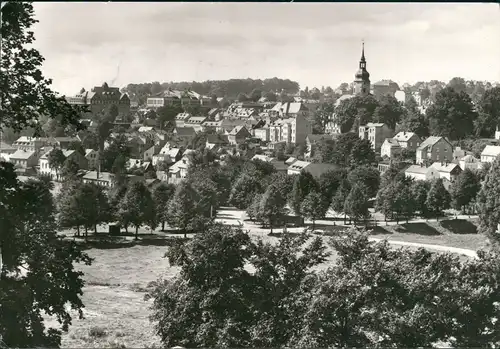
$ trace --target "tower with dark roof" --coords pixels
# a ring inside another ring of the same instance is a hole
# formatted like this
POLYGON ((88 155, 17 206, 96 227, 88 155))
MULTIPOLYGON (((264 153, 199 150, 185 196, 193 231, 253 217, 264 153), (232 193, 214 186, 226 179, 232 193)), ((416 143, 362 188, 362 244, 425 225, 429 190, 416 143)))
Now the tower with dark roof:
POLYGON ((366 68, 366 61, 364 51, 364 41, 362 47, 362 53, 361 58, 359 64, 359 68, 355 75, 354 86, 354 94, 357 95, 365 96, 370 94, 370 75, 366 68))

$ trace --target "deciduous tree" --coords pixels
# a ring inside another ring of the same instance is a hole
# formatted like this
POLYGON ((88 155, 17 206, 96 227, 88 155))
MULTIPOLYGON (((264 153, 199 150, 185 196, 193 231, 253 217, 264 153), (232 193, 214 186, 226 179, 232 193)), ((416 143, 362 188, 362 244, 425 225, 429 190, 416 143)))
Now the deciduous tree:
POLYGON ((475 199, 481 188, 480 181, 478 175, 471 170, 467 168, 459 174, 457 179, 452 183, 450 190, 451 197, 452 201, 452 205, 455 209, 464 211, 464 208, 470 205, 475 199))
POLYGON ((192 186, 187 182, 181 182, 177 186, 173 196, 168 205, 168 222, 170 226, 180 229, 186 238, 187 231, 192 229, 197 215, 199 215, 197 208, 197 204, 199 200, 199 196, 192 186))
POLYGON ((309 172, 303 171, 295 178, 293 186, 292 191, 289 198, 289 204, 293 210, 296 215, 301 215, 301 205, 303 201, 308 194, 313 191, 317 191, 319 188, 318 182, 316 180, 309 172))
POLYGON ((427 194, 426 205, 428 212, 432 214, 437 217, 443 214, 443 210, 450 208, 451 197, 449 192, 445 188, 443 184, 443 180, 440 178, 433 180, 427 194))
POLYGON ((165 227, 165 223, 168 218, 168 204, 170 200, 173 196, 175 191, 175 185, 169 183, 161 182, 155 186, 152 193, 152 197, 155 204, 155 210, 156 214, 157 222, 161 222, 161 230, 164 231, 165 227))
POLYGON ((496 159, 486 174, 482 188, 478 196, 478 202, 480 222, 480 231, 487 236, 494 245, 498 248, 500 241, 499 225, 500 223, 500 206, 498 203, 498 198, 500 198, 500 159, 496 159))
POLYGON ((368 200, 369 198, 366 193, 367 193, 367 188, 363 185, 358 183, 353 186, 350 191, 346 198, 344 205, 344 212, 353 220, 355 225, 356 225, 359 220, 366 220, 370 216, 368 200))
POLYGON ((265 220, 268 223, 272 234, 273 227, 277 222, 281 221, 283 217, 286 213, 285 204, 286 206, 286 199, 281 195, 280 191, 271 184, 267 188, 265 192, 261 195, 260 205, 258 213, 258 217, 265 220))
POLYGON ((322 193, 315 191, 311 191, 304 199, 301 205, 301 211, 305 218, 312 220, 312 230, 315 231, 315 224, 316 220, 320 219, 325 217, 328 211, 329 205, 328 201, 322 193))
POLYGON ((366 187, 367 191, 365 194, 370 198, 375 197, 379 188, 380 184, 380 172, 376 168, 368 166, 361 166, 355 168, 349 172, 347 177, 352 186, 358 183, 362 183, 366 187))
POLYGON ((138 239, 138 228, 144 225, 148 225, 153 230, 156 226, 156 215, 154 202, 150 192, 146 186, 142 181, 133 181, 129 186, 119 206, 118 215, 120 222, 125 225, 131 225, 135 227, 135 239, 138 239))
POLYGON ((59 173, 64 164, 66 158, 64 154, 61 149, 57 148, 54 148, 53 150, 49 152, 48 157, 47 155, 49 166, 50 168, 55 170, 56 172, 56 179, 59 180, 59 173))

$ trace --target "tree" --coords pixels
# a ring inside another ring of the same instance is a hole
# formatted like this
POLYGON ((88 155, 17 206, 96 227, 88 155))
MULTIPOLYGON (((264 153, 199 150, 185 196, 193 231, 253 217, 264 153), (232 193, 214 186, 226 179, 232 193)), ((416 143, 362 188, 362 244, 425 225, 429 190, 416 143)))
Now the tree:
POLYGON ((246 212, 247 216, 253 221, 261 222, 264 220, 261 216, 261 203, 263 194, 256 194, 253 198, 251 204, 247 207, 246 212))
MULTIPOLYGON (((90 265, 91 259, 79 249, 75 242, 64 240, 57 232, 55 205, 49 188, 44 181, 30 180, 24 183, 17 180, 13 165, 0 161, 0 248, 0 331, 1 343, 8 347, 32 347, 36 346, 59 347, 62 331, 67 331, 71 321, 70 308, 76 310, 81 318, 83 305, 81 298, 82 290, 84 284, 82 272, 75 270, 75 263, 83 263, 90 265), (55 316, 60 326, 45 328, 44 313, 55 316)), ((27 5, 16 2, 13 6, 18 16, 24 16, 23 10, 27 5)), ((1 13, 8 13, 14 9, 4 10, 10 3, 4 6, 1 13)))
POLYGON ((49 152, 48 157, 49 168, 56 170, 56 177, 58 181, 59 179, 59 172, 63 166, 66 159, 65 155, 64 154, 61 149, 57 148, 54 148, 49 152))
POLYGON ((255 89, 251 91, 249 98, 251 101, 256 102, 262 97, 262 91, 258 89, 255 89))
POLYGON ((187 235, 187 231, 193 228, 195 219, 198 214, 197 207, 197 203, 200 201, 197 193, 191 185, 187 182, 181 182, 176 188, 173 196, 168 205, 168 222, 170 226, 180 229, 184 234, 185 238, 187 235))
POLYGON ((405 217, 408 223, 409 218, 415 214, 415 202, 412 194, 411 187, 412 182, 404 178, 401 180, 396 180, 392 181, 386 186, 381 189, 378 193, 375 207, 377 211, 383 213, 386 219, 388 217, 396 219, 396 223, 399 224, 399 220, 403 217, 405 217))
POLYGON ((295 178, 295 175, 289 175, 283 172, 277 172, 272 174, 267 182, 269 186, 272 184, 275 189, 280 192, 281 196, 286 199, 287 199, 289 195, 292 191, 295 178))
POLYGON ((362 183, 366 187, 367 191, 365 194, 370 198, 375 197, 379 188, 380 184, 380 173, 377 168, 366 166, 363 166, 352 169, 349 173, 347 177, 352 187, 357 183, 362 183))
POLYGON ((102 188, 92 183, 82 183, 80 186, 75 199, 79 208, 83 223, 82 224, 85 228, 86 237, 89 228, 93 228, 96 235, 97 233, 97 225, 109 221, 111 213, 111 209, 109 205, 108 199, 102 188))
POLYGON ((112 139, 108 147, 104 151, 100 153, 100 158, 101 166, 103 171, 111 171, 113 167, 117 158, 120 157, 120 161, 125 162, 129 159, 131 154, 131 150, 127 140, 126 136, 122 135, 118 135, 117 137, 112 139))
POLYGON ((474 201, 478 194, 481 188, 480 181, 478 175, 471 170, 467 168, 459 174, 457 179, 452 183, 450 190, 452 205, 455 209, 464 211, 464 208, 470 205, 474 201))
POLYGON ((265 98, 270 102, 276 102, 277 100, 277 95, 275 93, 271 92, 266 92, 264 95, 265 98))
POLYGON ((370 216, 369 210, 368 197, 366 193, 368 192, 367 188, 361 184, 354 184, 346 198, 344 206, 344 212, 353 220, 355 225, 361 219, 365 220, 370 216))
POLYGON ((31 127, 39 134, 41 125, 38 119, 40 115, 47 115, 58 119, 63 127, 73 123, 79 130, 84 126, 79 122, 80 114, 84 109, 68 104, 64 97, 58 97, 54 92, 50 90, 51 80, 44 77, 40 69, 44 60, 40 53, 32 45, 35 40, 31 27, 37 22, 34 18, 34 11, 31 3, 19 3, 15 2, 6 4, 2 9, 2 23, 1 32, 2 44, 1 67, 2 71, 1 78, 0 99, 2 103, 2 115, 0 128, 11 128, 18 132, 25 128, 31 127))
POLYGON ((332 117, 334 110, 334 104, 329 102, 322 103, 315 111, 313 118, 313 133, 318 134, 325 134, 325 128, 327 123, 332 117))
POLYGON ((125 195, 119 205, 118 213, 119 221, 125 225, 131 225, 135 227, 135 239, 138 240, 138 229, 143 225, 148 225, 153 230, 156 226, 156 213, 153 199, 150 192, 144 183, 140 181, 135 181, 130 184, 125 195))
POLYGON ((301 205, 301 211, 304 216, 309 219, 313 221, 312 229, 314 232, 315 228, 315 224, 316 220, 320 219, 325 217, 328 211, 329 206, 329 202, 322 193, 315 191, 311 191, 304 199, 301 205))
POLYGON ((337 214, 344 213, 344 225, 346 222, 346 213, 344 209, 345 207, 345 201, 351 190, 351 186, 349 181, 348 182, 347 178, 341 180, 340 184, 332 200, 331 206, 332 208, 337 214))
POLYGON ((426 117, 429 123, 430 134, 447 137, 451 140, 463 139, 472 134, 474 130, 474 121, 477 117, 477 114, 474 110, 470 97, 464 92, 457 93, 454 89, 448 87, 436 94, 436 101, 426 111, 426 117))
POLYGON ((168 183, 162 182, 155 186, 152 193, 152 197, 155 204, 155 209, 157 222, 161 222, 161 230, 164 231, 165 229, 165 223, 168 218, 168 204, 170 199, 172 198, 175 191, 175 185, 168 183))
POLYGON ((320 191, 324 196, 330 205, 342 181, 342 180, 346 179, 347 175, 347 171, 340 169, 335 169, 321 174, 318 180, 320 191))
POLYGON ((172 125, 175 121, 175 117, 180 113, 182 113, 182 107, 179 105, 176 104, 172 105, 168 105, 158 108, 156 112, 157 116, 157 119, 159 123, 160 127, 161 130, 165 130, 167 127, 168 123, 172 123, 172 125))
POLYGON ((418 180, 419 181, 414 181, 411 185, 411 192, 414 199, 415 206, 415 210, 421 213, 422 216, 427 216, 429 212, 426 202, 428 193, 430 189, 430 182, 418 180))
POLYGON ((477 198, 480 222, 480 232, 486 235, 495 247, 498 247, 500 240, 499 228, 500 220, 500 205, 498 205, 498 199, 500 196, 500 159, 497 158, 493 163, 487 173, 481 190, 477 198))
POLYGON ((58 220, 59 227, 64 228, 72 228, 76 227, 77 231, 77 236, 80 236, 80 226, 84 226, 85 224, 84 218, 82 212, 82 206, 79 201, 81 186, 81 181, 75 178, 71 178, 63 182, 60 193, 59 193, 57 198, 58 220))
POLYGON ((405 166, 405 163, 395 160, 397 161, 391 161, 391 162, 388 169, 382 174, 380 182, 380 188, 383 188, 390 184, 393 180, 399 181, 403 180, 405 177, 404 171, 403 170, 405 166))
POLYGON ((404 113, 404 109, 403 108, 396 98, 390 95, 384 95, 378 100, 379 104, 374 111, 373 119, 377 122, 385 123, 390 129, 395 130, 396 124, 400 122, 404 113))
POLYGON ((253 196, 257 193, 262 193, 262 187, 260 181, 256 178, 246 173, 242 173, 238 178, 232 187, 231 192, 229 199, 229 202, 236 207, 240 209, 245 209, 251 204, 253 196))
POLYGON ((290 194, 289 200, 289 204, 293 210, 296 215, 301 215, 301 205, 306 196, 312 191, 317 191, 319 186, 317 181, 309 172, 305 171, 301 171, 301 173, 297 176, 295 178, 292 190, 290 194))
POLYGON ((276 222, 281 221, 283 217, 286 213, 285 204, 286 206, 286 198, 281 195, 280 191, 271 184, 267 188, 263 195, 262 193, 258 215, 258 217, 262 218, 268 223, 272 234, 272 229, 276 222))
POLYGON ((407 103, 406 102, 400 126, 396 131, 401 131, 412 132, 416 133, 419 137, 424 138, 430 136, 428 122, 425 117, 420 111, 414 99, 407 103))
POLYGON ((61 171, 61 176, 64 178, 72 177, 73 178, 77 176, 78 172, 80 169, 78 162, 72 158, 67 158, 66 160, 65 158, 61 171))
POLYGON ((193 188, 197 193, 198 197, 197 210, 200 214, 207 218, 214 218, 219 207, 219 203, 217 186, 215 182, 209 178, 205 177, 206 178, 200 178, 196 181, 192 182, 191 184, 193 188))
POLYGON ((335 142, 335 150, 332 155, 332 163, 344 167, 349 167, 353 168, 357 166, 370 165, 375 161, 375 154, 372 148, 370 141, 366 139, 360 139, 356 133, 350 132, 338 136, 335 142))
POLYGON ((352 98, 341 101, 339 105, 335 109, 336 120, 340 127, 342 133, 353 131, 357 132, 357 128, 354 130, 356 123, 358 126, 372 121, 373 114, 378 104, 377 100, 373 96, 369 96, 356 96, 352 98), (360 110, 365 109, 361 114, 365 115, 364 120, 360 120, 360 110))
POLYGON ((68 147, 68 150, 74 150, 84 156, 85 156, 86 152, 85 153, 85 149, 80 141, 74 141, 70 143, 68 147))
POLYGON ((325 261, 329 254, 319 237, 310 240, 305 234, 298 237, 284 236, 275 246, 261 241, 254 242, 246 232, 219 224, 214 224, 205 227, 188 242, 174 245, 167 253, 170 265, 178 266, 181 270, 178 276, 171 282, 157 281, 148 296, 153 299, 153 314, 151 318, 164 346, 169 347, 180 345, 187 347, 279 347, 288 345, 295 333, 300 329, 302 314, 312 284, 309 280, 313 277, 313 268, 325 261), (249 265, 256 272, 249 272, 245 266, 249 265))
POLYGON ((478 103, 478 118, 474 121, 475 133, 476 136, 485 137, 491 137, 496 129, 497 126, 500 126, 500 87, 496 87, 485 91, 478 103))
POLYGON ((455 77, 451 79, 447 85, 447 87, 448 87, 454 90, 458 93, 463 92, 465 93, 467 89, 466 83, 464 79, 460 77, 455 77))
POLYGON ((427 195, 426 204, 428 212, 432 214, 437 217, 443 214, 443 210, 450 208, 451 197, 449 192, 445 188, 443 184, 443 179, 439 178, 432 181, 430 188, 427 195))
POLYGON ((237 98, 238 102, 244 102, 248 101, 248 96, 243 93, 239 93, 241 94, 238 94, 237 98))

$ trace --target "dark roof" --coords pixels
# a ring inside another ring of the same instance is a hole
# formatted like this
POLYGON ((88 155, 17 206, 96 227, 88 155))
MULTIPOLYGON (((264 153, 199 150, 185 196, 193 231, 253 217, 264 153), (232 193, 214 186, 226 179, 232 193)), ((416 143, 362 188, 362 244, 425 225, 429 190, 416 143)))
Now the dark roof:
POLYGON ((196 133, 194 128, 192 127, 176 127, 176 134, 180 136, 194 136, 196 133))
POLYGON ((316 178, 329 171, 334 170, 340 168, 337 166, 332 164, 320 163, 312 163, 310 164, 304 168, 304 171, 308 172, 316 178))

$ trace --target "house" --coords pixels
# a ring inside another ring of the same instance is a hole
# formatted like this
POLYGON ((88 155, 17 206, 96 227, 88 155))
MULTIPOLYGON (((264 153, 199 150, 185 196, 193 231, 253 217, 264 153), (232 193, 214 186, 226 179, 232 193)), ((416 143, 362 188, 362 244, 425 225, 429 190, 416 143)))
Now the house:
POLYGON ((254 135, 255 137, 260 139, 265 142, 268 142, 270 139, 269 134, 270 136, 269 128, 267 127, 261 127, 263 128, 258 128, 254 129, 254 135))
POLYGON ((113 176, 110 172, 89 171, 82 177, 82 181, 85 183, 92 183, 105 187, 112 187, 113 181, 113 176))
POLYGON ((191 127, 176 127, 173 132, 174 135, 179 139, 185 142, 189 142, 194 139, 196 135, 196 131, 191 127))
POLYGON ((5 159, 5 161, 9 161, 10 155, 16 152, 17 150, 17 148, 2 142, 0 142, 0 159, 5 159))
POLYGON ((384 95, 390 95, 394 97, 396 92, 400 90, 399 85, 395 82, 391 80, 380 80, 382 81, 375 82, 372 86, 372 92, 375 97, 379 98, 383 96, 384 95))
POLYGON ((489 163, 494 162, 496 158, 500 155, 500 146, 487 145, 484 149, 481 154, 481 162, 484 163, 489 163))
POLYGON ((46 142, 46 145, 52 147, 57 147, 61 149, 67 149, 70 145, 72 142, 80 143, 80 138, 76 137, 49 137, 46 142))
POLYGON ((313 177, 318 178, 323 174, 329 171, 337 169, 339 167, 331 164, 319 163, 312 163, 310 162, 298 160, 289 165, 287 171, 288 175, 300 174, 303 171, 310 173, 313 177))
POLYGON ((497 140, 500 140, 500 127, 498 126, 497 126, 494 138, 497 140))
POLYGON ((35 151, 31 151, 23 150, 18 149, 16 152, 12 153, 9 157, 9 162, 13 163, 16 168, 27 170, 25 169, 31 168, 37 165, 38 159, 37 154, 35 151))
POLYGON ((312 163, 298 160, 289 165, 287 173, 290 175, 300 174, 302 170, 303 170, 312 163))
POLYGON ((85 149, 85 157, 87 160, 88 164, 88 168, 92 170, 98 168, 99 160, 99 152, 93 149, 85 149))
POLYGON ((301 102, 286 102, 284 103, 280 102, 276 104, 270 109, 270 114, 278 116, 282 118, 295 117, 299 115, 304 117, 308 117, 310 112, 308 108, 301 102))
POLYGON ((371 142, 372 147, 376 152, 380 151, 382 145, 386 138, 392 138, 393 132, 386 124, 382 123, 370 123, 359 127, 359 138, 363 139, 367 139, 371 142))
POLYGON ((162 148, 162 147, 154 145, 154 146, 151 147, 144 151, 143 156, 143 160, 146 161, 152 161, 153 156, 158 154, 162 148))
POLYGON ((455 147, 455 148, 453 151, 453 159, 452 161, 456 163, 459 163, 460 160, 467 155, 467 152, 459 147, 455 147))
POLYGON ((207 119, 207 117, 203 116, 193 116, 184 121, 184 127, 192 127, 198 134, 198 132, 202 132, 204 129, 203 124, 207 119))
POLYGON ((152 158, 152 162, 153 166, 155 166, 160 162, 164 162, 168 164, 171 164, 176 162, 176 161, 180 160, 181 156, 181 149, 172 147, 171 146, 170 144, 166 144, 160 151, 158 154, 153 156, 152 158))
POLYGON ((292 143, 296 144, 305 143, 308 135, 312 133, 312 126, 311 122, 301 115, 296 116, 298 117, 292 118, 282 119, 278 119, 273 122, 269 124, 269 141, 273 143, 282 142, 287 144, 292 143))
POLYGON ((189 113, 184 112, 176 115, 175 120, 175 126, 178 127, 183 127, 185 123, 192 115, 189 113))
POLYGON ((397 133, 393 138, 394 140, 398 142, 401 148, 408 149, 412 151, 414 151, 420 146, 421 140, 419 136, 415 133, 413 132, 409 132, 404 131, 397 133))
POLYGON ((246 139, 252 136, 245 126, 235 126, 231 131, 227 136, 228 136, 229 143, 233 145, 244 143, 246 139))
POLYGON ((413 178, 415 180, 421 180, 425 181, 435 179, 440 177, 439 174, 438 170, 432 167, 426 167, 421 164, 419 165, 412 165, 408 167, 405 171, 405 176, 409 178, 413 178))
POLYGON ((297 159, 293 157, 289 157, 285 162, 285 164, 289 166, 295 162, 296 160, 297 162, 297 159))
POLYGON ((480 168, 480 160, 469 154, 461 158, 458 162, 459 165, 462 170, 468 169, 472 170, 476 170, 480 168))
POLYGON ((452 183, 455 181, 458 176, 462 171, 461 167, 457 164, 450 162, 435 162, 429 167, 437 170, 439 175, 439 178, 445 178, 452 183))
POLYGON ((430 136, 420 144, 420 145, 416 150, 416 163, 419 164, 426 162, 442 162, 451 161, 453 158, 453 147, 449 141, 445 138, 440 136, 430 136))
POLYGON ((391 158, 397 156, 402 153, 401 152, 401 147, 398 141, 393 138, 386 138, 384 142, 381 147, 381 157, 386 157, 391 158))
MULTIPOLYGON (((47 148, 44 152, 40 157, 38 161, 38 169, 39 173, 50 177, 51 178, 57 178, 60 173, 55 169, 50 167, 49 160, 48 158, 50 153, 54 148, 47 148)), ((79 168, 86 171, 89 167, 89 162, 86 156, 77 151, 73 150, 61 150, 66 160, 70 159, 76 162, 79 168)))
POLYGON ((214 148, 229 144, 228 136, 227 135, 213 134, 209 134, 210 135, 207 135, 206 145, 205 143, 206 148, 213 150, 214 148))
POLYGON ((130 99, 127 94, 121 93, 119 87, 109 87, 106 82, 101 86, 96 86, 89 91, 81 90, 77 95, 66 97, 67 103, 75 105, 82 105, 86 106, 90 112, 95 114, 104 110, 111 105, 116 105, 118 109, 119 114, 128 114, 130 111, 130 99))
POLYGON ((270 162, 274 159, 272 157, 264 155, 261 155, 257 154, 252 157, 251 160, 259 160, 265 162, 270 162))
POLYGON ((168 175, 168 182, 171 183, 176 184, 178 183, 187 176, 188 168, 190 164, 190 159, 188 156, 184 155, 180 160, 175 163, 169 168, 168 175))
POLYGON ((41 149, 41 148, 45 146, 47 142, 46 138, 33 137, 21 136, 14 143, 13 141, 12 147, 13 147, 19 150, 23 150, 27 151, 36 152, 38 153, 41 149))

